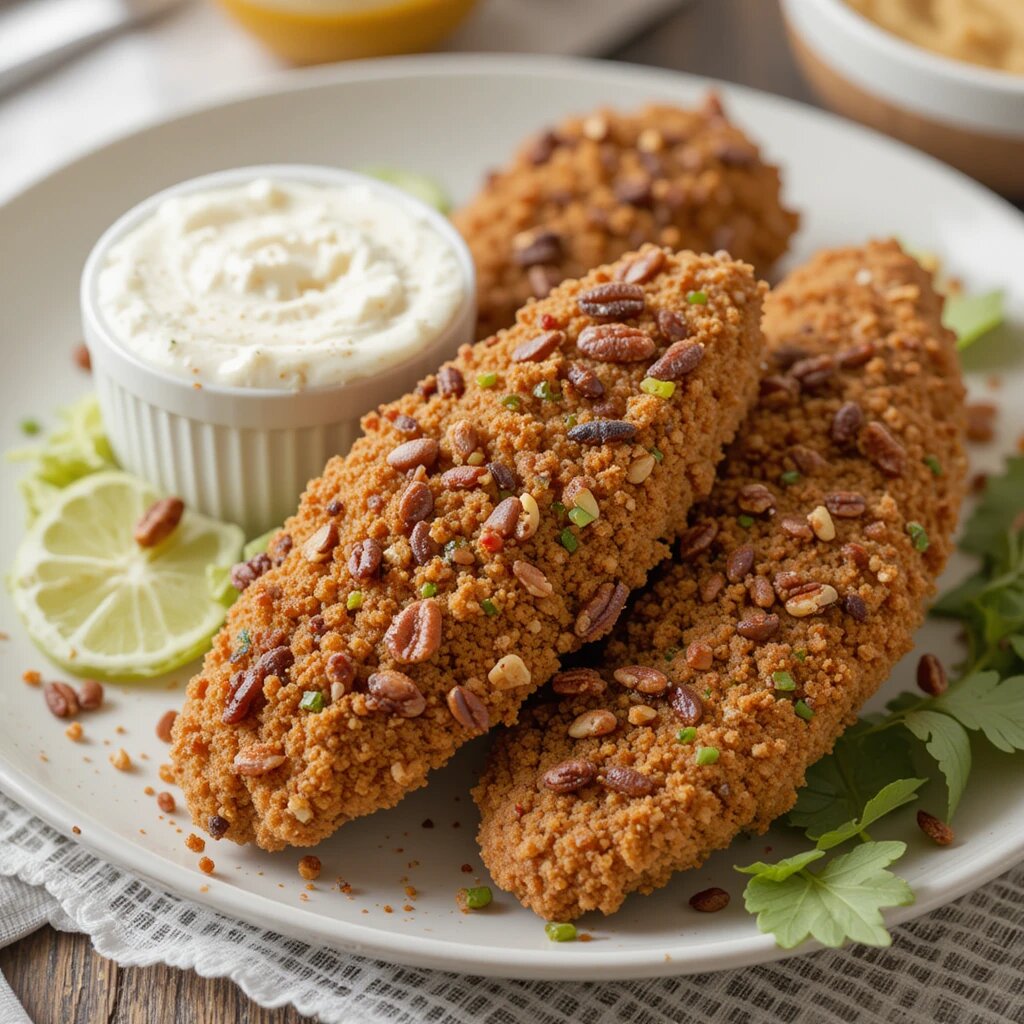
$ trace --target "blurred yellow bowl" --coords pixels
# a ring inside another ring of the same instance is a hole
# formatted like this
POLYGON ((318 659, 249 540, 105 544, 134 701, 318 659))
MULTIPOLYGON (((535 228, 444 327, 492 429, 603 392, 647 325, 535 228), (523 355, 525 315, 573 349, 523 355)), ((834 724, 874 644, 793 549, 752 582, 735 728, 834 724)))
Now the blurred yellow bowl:
POLYGON ((219 4, 234 18, 280 57, 297 64, 309 64, 422 51, 430 48, 455 28, 475 5, 476 0, 402 0, 371 2, 353 0, 250 0, 218 0, 219 4))

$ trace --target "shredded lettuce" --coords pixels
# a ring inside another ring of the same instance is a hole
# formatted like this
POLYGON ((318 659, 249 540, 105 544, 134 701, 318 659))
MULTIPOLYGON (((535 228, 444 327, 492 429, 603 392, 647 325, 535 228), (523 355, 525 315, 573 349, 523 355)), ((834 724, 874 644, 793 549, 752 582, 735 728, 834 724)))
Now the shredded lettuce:
POLYGON ((943 314, 943 324, 957 335, 957 348, 963 351, 979 339, 1001 325, 1005 321, 1004 296, 1002 291, 992 291, 987 293, 973 294, 954 294, 947 297, 943 314))

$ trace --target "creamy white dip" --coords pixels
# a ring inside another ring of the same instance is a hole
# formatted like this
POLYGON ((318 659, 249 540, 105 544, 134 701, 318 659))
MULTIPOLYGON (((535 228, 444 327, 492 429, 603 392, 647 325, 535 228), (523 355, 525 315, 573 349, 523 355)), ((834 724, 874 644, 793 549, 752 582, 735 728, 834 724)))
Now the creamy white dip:
POLYGON ((201 384, 297 389, 337 385, 387 370, 430 343, 452 322, 464 298, 466 282, 453 248, 429 221, 362 184, 324 185, 261 179, 252 182, 171 197, 109 248, 98 278, 98 306, 117 341, 150 365, 201 384))

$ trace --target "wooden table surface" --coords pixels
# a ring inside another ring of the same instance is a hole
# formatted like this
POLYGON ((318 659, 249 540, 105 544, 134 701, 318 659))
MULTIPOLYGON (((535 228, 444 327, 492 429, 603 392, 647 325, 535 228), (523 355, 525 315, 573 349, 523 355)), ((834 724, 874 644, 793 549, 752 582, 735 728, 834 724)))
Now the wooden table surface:
MULTIPOLYGON (((35 1024, 232 1024, 298 1024, 307 1020, 292 1009, 264 1010, 249 1000, 228 980, 212 980, 162 965, 148 968, 121 968, 94 952, 86 935, 58 933, 47 926, 13 946, 0 951, 0 968, 35 1024)), ((812 100, 790 57, 775 0, 697 0, 608 55, 613 59, 670 68, 737 82, 805 101, 812 100)))

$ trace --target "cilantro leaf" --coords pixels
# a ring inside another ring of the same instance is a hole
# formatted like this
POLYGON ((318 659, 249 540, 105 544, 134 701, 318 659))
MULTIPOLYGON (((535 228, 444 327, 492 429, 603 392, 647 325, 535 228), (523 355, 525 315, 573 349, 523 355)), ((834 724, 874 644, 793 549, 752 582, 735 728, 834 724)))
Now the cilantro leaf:
POLYGON ((754 875, 775 882, 782 882, 797 872, 802 870, 809 864, 819 859, 825 855, 825 851, 820 849, 812 849, 779 861, 774 864, 770 864, 761 861, 755 862, 745 867, 734 866, 734 870, 746 874, 754 875))
POLYGON ((982 497, 977 507, 966 523, 959 545, 961 549, 982 556, 1002 558, 1005 552, 1006 534, 1011 530, 1015 520, 1021 509, 1021 496, 1024 492, 1024 457, 1018 456, 1007 459, 1005 472, 998 476, 989 477, 982 497))
POLYGON ((1024 675, 1001 680, 997 672, 989 671, 967 677, 933 702, 933 707, 952 716, 967 729, 980 730, 994 746, 1005 752, 1024 749, 1024 675))
POLYGON ((804 868, 778 881, 761 872, 752 878, 743 892, 747 911, 756 914, 758 927, 763 933, 772 933, 779 947, 791 949, 810 937, 833 949, 848 940, 876 946, 888 946, 892 942, 879 910, 884 907, 908 905, 914 901, 914 895, 907 883, 885 869, 905 852, 906 844, 899 842, 866 842, 849 853, 832 859, 820 873, 815 874, 804 868))
POLYGON ((1024 633, 1009 637, 1009 643, 1011 648, 1020 659, 1024 662, 1024 633))
POLYGON ((943 312, 943 324, 957 335, 957 348, 962 351, 986 334, 1002 324, 1005 317, 1002 291, 993 291, 988 293, 972 294, 960 294, 947 296, 943 312))
POLYGON ((971 767, 971 753, 969 737, 964 727, 951 716, 932 710, 925 709, 906 713, 904 723, 913 735, 923 742, 928 753, 935 758, 947 784, 948 796, 948 807, 947 818, 952 818, 966 785, 971 767))
POLYGON ((861 817, 847 822, 835 829, 820 836, 817 843, 818 850, 828 850, 862 833, 875 822, 898 808, 915 799, 917 791, 927 780, 915 778, 896 779, 884 787, 865 804, 861 817))

